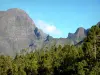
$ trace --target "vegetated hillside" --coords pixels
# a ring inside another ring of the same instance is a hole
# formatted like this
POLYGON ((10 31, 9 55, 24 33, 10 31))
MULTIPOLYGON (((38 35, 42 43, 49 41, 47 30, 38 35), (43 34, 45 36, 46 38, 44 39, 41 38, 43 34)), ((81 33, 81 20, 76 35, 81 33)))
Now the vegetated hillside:
POLYGON ((100 25, 95 25, 97 26, 92 26, 89 30, 87 37, 84 40, 82 45, 78 47, 77 45, 77 47, 73 45, 65 45, 63 48, 61 45, 57 47, 56 46, 52 46, 49 50, 48 47, 45 51, 44 49, 38 50, 34 52, 28 53, 25 56, 23 53, 18 55, 13 59, 8 56, 0 56, 0 75, 100 75, 100 25))

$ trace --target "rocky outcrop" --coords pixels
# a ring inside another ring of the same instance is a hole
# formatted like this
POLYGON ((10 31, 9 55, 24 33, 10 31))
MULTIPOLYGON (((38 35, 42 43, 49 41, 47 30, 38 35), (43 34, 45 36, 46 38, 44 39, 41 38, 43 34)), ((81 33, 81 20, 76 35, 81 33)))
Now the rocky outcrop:
POLYGON ((76 31, 75 33, 69 33, 67 38, 70 39, 74 41, 74 44, 78 43, 80 41, 86 37, 88 32, 89 31, 83 28, 84 27, 79 27, 76 31))

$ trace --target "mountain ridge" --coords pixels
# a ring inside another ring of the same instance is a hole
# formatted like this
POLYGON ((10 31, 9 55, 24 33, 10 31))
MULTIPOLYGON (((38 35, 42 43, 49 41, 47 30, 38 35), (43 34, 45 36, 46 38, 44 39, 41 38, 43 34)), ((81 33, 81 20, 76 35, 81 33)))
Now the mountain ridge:
POLYGON ((30 17, 24 10, 17 8, 12 8, 5 11, 0 11, 0 52, 5 54, 7 55, 14 56, 17 52, 18 54, 21 50, 26 49, 28 49, 28 52, 38 49, 44 48, 44 50, 47 46, 49 48, 55 45, 55 46, 59 46, 59 45, 63 46, 67 44, 72 45, 74 45, 81 41, 87 36, 88 30, 89 29, 84 29, 83 27, 79 27, 76 31, 75 33, 70 33, 69 32, 68 37, 64 38, 53 38, 52 36, 48 35, 44 32, 41 29, 37 28, 34 22, 30 17))

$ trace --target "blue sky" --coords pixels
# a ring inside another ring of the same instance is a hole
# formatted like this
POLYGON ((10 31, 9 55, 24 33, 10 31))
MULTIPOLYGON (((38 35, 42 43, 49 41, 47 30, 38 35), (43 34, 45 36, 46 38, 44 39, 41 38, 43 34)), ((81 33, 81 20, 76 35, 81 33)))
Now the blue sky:
POLYGON ((67 37, 68 33, 71 32, 75 32, 78 27, 84 27, 85 29, 89 28, 93 25, 94 25, 98 22, 100 21, 100 0, 0 0, 0 10, 6 10, 10 8, 20 8, 26 11, 29 15, 34 21, 36 24, 36 26, 43 30, 45 33, 49 34, 54 37, 67 37))

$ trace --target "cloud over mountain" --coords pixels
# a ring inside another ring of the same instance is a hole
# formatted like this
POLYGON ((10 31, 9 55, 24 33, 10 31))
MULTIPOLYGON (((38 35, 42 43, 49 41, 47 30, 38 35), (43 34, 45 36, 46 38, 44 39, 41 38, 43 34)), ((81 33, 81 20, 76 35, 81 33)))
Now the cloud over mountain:
POLYGON ((56 26, 45 22, 46 21, 41 20, 37 20, 36 23, 37 27, 41 29, 46 33, 50 35, 61 35, 62 33, 56 26))

